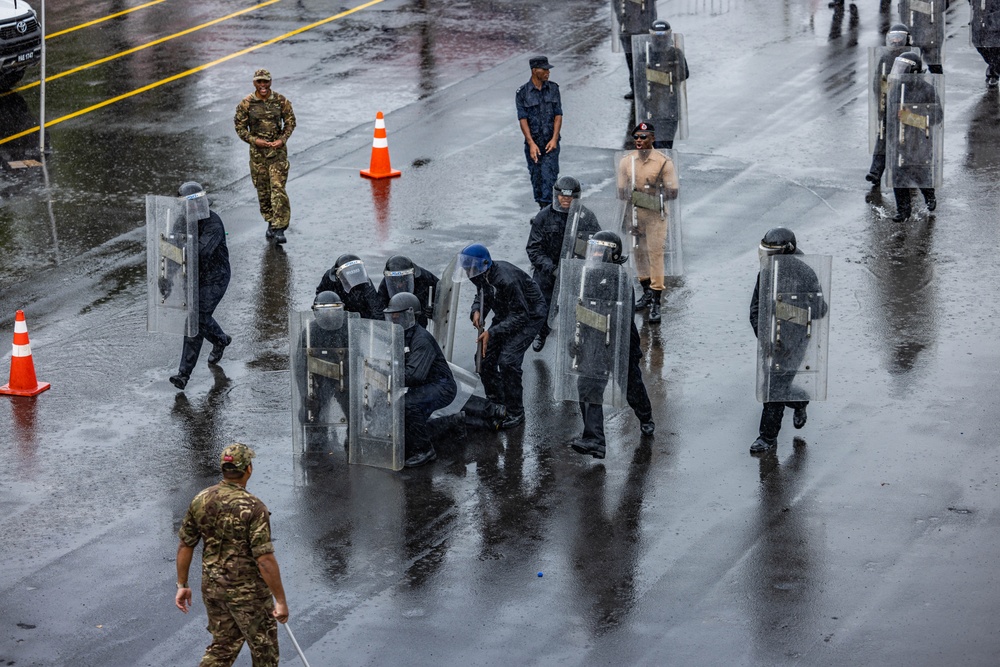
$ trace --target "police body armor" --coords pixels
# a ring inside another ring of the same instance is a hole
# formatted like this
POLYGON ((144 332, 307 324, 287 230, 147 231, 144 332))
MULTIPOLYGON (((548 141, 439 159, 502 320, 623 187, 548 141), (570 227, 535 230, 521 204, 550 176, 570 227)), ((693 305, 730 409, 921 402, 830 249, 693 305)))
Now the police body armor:
POLYGON ((943 178, 943 115, 944 75, 925 73, 890 74, 886 113, 886 152, 887 182, 891 188, 940 188, 943 178))
POLYGON ((762 266, 759 281, 757 400, 764 402, 784 402, 825 400, 827 391, 827 364, 829 321, 829 297, 832 256, 779 254, 768 257, 762 266))
POLYGON ((919 49, 912 46, 893 47, 880 46, 869 48, 869 88, 868 92, 869 112, 869 151, 874 154, 885 154, 886 110, 888 91, 888 80, 895 58, 903 53, 910 51, 915 52, 919 55, 919 49))
POLYGON ((313 310, 289 313, 289 358, 291 374, 291 402, 293 453, 298 483, 307 480, 310 455, 320 460, 331 454, 342 452, 347 444, 349 417, 349 320, 359 318, 359 313, 345 312, 342 326, 335 330, 324 329, 317 323, 313 310))
POLYGON ((679 195, 679 179, 675 150, 653 149, 650 153, 657 153, 665 159, 660 167, 652 163, 644 164, 640 151, 619 151, 614 155, 620 199, 618 218, 621 222, 619 228, 623 241, 631 239, 631 261, 635 273, 640 276, 651 275, 677 276, 683 274, 681 215, 679 195))
POLYGON ((626 403, 629 349, 632 318, 632 290, 631 273, 623 266, 610 263, 570 259, 561 262, 558 343, 556 353, 556 376, 553 382, 556 400, 577 401, 623 407, 626 403))
POLYGON ((655 126, 658 140, 686 139, 688 135, 686 86, 687 68, 684 52, 682 35, 672 32, 664 35, 652 34, 632 35, 633 51, 633 73, 635 85, 635 113, 637 122, 648 122, 655 126))
POLYGON ((183 198, 146 195, 147 282, 147 332, 178 334, 191 337, 198 335, 199 319, 198 206, 194 200, 183 198))
MULTIPOLYGON (((926 52, 929 63, 939 63, 945 38, 945 23, 944 12, 946 8, 946 0, 900 0, 898 5, 900 20, 909 27, 912 44, 926 52)), ((979 0, 972 0, 974 4, 979 0)))
POLYGON ((970 42, 974 47, 989 48, 1000 48, 1000 0, 971 0, 970 37, 970 42))
POLYGON ((402 470, 404 459, 404 406, 405 386, 404 332, 401 326, 382 321, 363 319, 348 320, 349 340, 350 413, 349 418, 349 462, 394 470, 402 470))

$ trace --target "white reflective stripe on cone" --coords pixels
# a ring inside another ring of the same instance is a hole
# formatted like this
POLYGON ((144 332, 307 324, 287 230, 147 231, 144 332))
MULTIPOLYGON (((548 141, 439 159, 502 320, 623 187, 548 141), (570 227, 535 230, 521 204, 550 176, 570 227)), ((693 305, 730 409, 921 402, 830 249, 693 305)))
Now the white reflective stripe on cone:
POLYGON ((373 138, 373 148, 388 148, 387 138, 373 138))
POLYGON ((22 320, 16 320, 14 327, 14 333, 27 333, 26 321, 22 320))
POLYGON ((21 345, 14 344, 12 347, 12 357, 31 357, 30 344, 21 345))

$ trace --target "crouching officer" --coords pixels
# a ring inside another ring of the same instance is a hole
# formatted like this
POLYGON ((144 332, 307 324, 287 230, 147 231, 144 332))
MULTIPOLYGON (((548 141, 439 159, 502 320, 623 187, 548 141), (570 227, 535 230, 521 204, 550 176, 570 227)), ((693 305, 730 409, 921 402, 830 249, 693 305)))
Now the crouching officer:
POLYGON ((418 467, 436 460, 437 455, 428 435, 427 422, 432 413, 450 404, 457 394, 457 385, 447 361, 434 337, 417 323, 415 313, 421 309, 420 301, 412 293, 402 292, 392 297, 384 311, 385 320, 404 328, 405 387, 406 385, 404 426, 405 436, 405 467, 418 467))
POLYGON ((333 267, 325 273, 316 289, 317 294, 324 291, 333 291, 340 296, 347 312, 357 312, 363 319, 382 320, 386 301, 382 299, 369 277, 363 262, 359 257, 353 254, 343 254, 336 261, 333 267))
POLYGON ((470 314, 473 326, 480 331, 477 340, 478 365, 487 396, 492 402, 503 405, 508 413, 501 426, 504 430, 524 424, 525 416, 523 400, 522 367, 525 352, 540 330, 548 314, 544 298, 537 285, 526 272, 508 262, 492 259, 488 249, 480 244, 472 244, 463 249, 459 254, 454 277, 456 283, 468 277, 478 290, 470 314), (493 315, 490 327, 484 330, 485 320, 491 311, 493 315))
POLYGON ((417 322, 424 328, 428 327, 428 322, 433 316, 439 278, 430 271, 415 264, 409 257, 398 255, 389 258, 386 262, 383 274, 383 279, 378 289, 379 296, 384 303, 388 303, 392 296, 398 293, 407 292, 414 294, 421 303, 421 308, 416 314, 417 322))
MULTIPOLYGON (((581 186, 577 179, 564 175, 557 180, 553 189, 553 202, 539 211, 533 219, 526 247, 528 257, 534 269, 532 277, 544 297, 546 308, 550 309, 560 258, 565 254, 575 256, 576 242, 579 238, 584 240, 601 229, 595 215, 587 208, 577 203, 573 220, 576 228, 567 230, 570 207, 580 198, 581 186), (566 248, 567 233, 574 238, 568 240, 572 247, 566 248)), ((533 344, 534 351, 541 352, 550 331, 546 321, 533 344)))
MULTIPOLYGON (((581 370, 577 379, 579 402, 584 427, 582 436, 571 443, 572 448, 579 453, 603 460, 606 452, 603 400, 608 383, 612 381, 615 351, 607 349, 611 331, 603 332, 587 327, 585 322, 579 321, 576 330, 588 329, 586 334, 573 337, 569 342, 575 366, 581 370)), ((645 437, 653 435, 655 428, 650 401, 643 382, 640 364, 642 357, 639 334, 634 322, 635 306, 633 296, 621 312, 627 316, 629 333, 627 367, 626 400, 640 422, 640 430, 645 437)), ((615 297, 620 293, 631 293, 629 273, 623 270, 613 273, 597 271, 587 272, 585 264, 581 291, 597 297, 596 301, 615 297)), ((598 268, 603 264, 624 265, 629 258, 623 254, 621 238, 612 231, 599 231, 588 242, 587 264, 598 268)), ((612 313, 604 313, 602 318, 604 326, 614 326, 612 313)))
MULTIPOLYGON (((214 318, 214 312, 227 290, 231 274, 225 227, 220 217, 209 209, 209 201, 203 187, 195 182, 186 182, 178 189, 178 196, 194 201, 198 216, 198 332, 194 337, 185 336, 178 373, 168 379, 178 389, 184 389, 197 362, 205 338, 214 345, 207 361, 211 364, 218 364, 221 360, 225 349, 232 341, 214 318)), ((161 280, 160 292, 169 291, 168 284, 161 280)))

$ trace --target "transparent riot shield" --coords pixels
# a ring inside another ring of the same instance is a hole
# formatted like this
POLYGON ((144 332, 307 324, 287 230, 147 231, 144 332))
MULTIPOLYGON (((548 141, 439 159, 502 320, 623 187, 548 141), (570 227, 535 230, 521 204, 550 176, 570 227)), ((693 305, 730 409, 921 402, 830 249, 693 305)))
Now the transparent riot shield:
POLYGON ((884 46, 869 47, 869 83, 868 87, 869 125, 869 151, 875 155, 879 147, 884 154, 885 130, 885 117, 888 87, 888 77, 892 69, 895 58, 905 52, 912 51, 919 54, 919 48, 909 46, 892 48, 884 46))
POLYGON ((433 412, 429 418, 433 419, 450 416, 461 411, 468 400, 478 389, 482 388, 482 384, 478 375, 459 366, 449 362, 457 387, 456 396, 450 404, 433 412))
POLYGON ((180 198, 146 195, 147 272, 147 331, 194 336, 198 333, 198 220, 194 202, 180 198))
POLYGON ((642 34, 632 35, 633 55, 633 71, 635 90, 635 106, 636 122, 650 122, 656 130, 656 137, 659 141, 686 139, 688 135, 686 81, 688 74, 682 35, 673 32, 664 35, 642 34))
MULTIPOLYGON (((947 0, 899 0, 899 14, 901 21, 909 27, 913 45, 932 53, 939 54, 945 40, 945 21, 944 14, 947 0)), ((971 0, 974 4, 979 0, 971 0)))
POLYGON ((995 48, 1000 47, 1000 0, 971 0, 970 37, 971 46, 985 48, 995 48))
POLYGON ((602 229, 596 214, 579 199, 574 199, 568 210, 565 231, 560 259, 583 259, 586 255, 587 242, 593 234, 602 229))
POLYGON ((825 400, 827 391, 827 366, 830 290, 832 257, 819 255, 782 255, 770 256, 762 267, 759 281, 757 399, 762 402, 781 402, 825 400))
POLYGON ((346 450, 349 418, 349 342, 348 319, 359 319, 358 313, 347 312, 340 327, 332 330, 324 328, 316 321, 313 311, 289 312, 289 345, 293 455, 297 483, 306 482, 309 467, 329 456, 346 450))
POLYGON ((631 35, 645 33, 656 18, 656 0, 611 0, 612 42, 612 52, 619 53, 631 47, 631 35))
POLYGON ((432 333, 441 348, 444 355, 449 362, 454 359, 454 341, 458 315, 461 283, 454 283, 453 276, 457 260, 457 255, 448 265, 442 274, 438 284, 438 293, 435 298, 433 317, 433 328, 432 333))
POLYGON ((683 275, 683 269, 679 181, 676 152, 672 150, 633 151, 617 151, 615 158, 618 192, 621 203, 622 240, 630 250, 630 259, 635 273, 641 278, 683 275))
POLYGON ((556 353, 556 375, 553 381, 556 400, 577 401, 623 407, 626 403, 629 346, 632 317, 632 284, 628 270, 621 265, 571 259, 561 261, 558 342, 556 353))
POLYGON ((402 470, 404 459, 404 400, 405 396, 404 375, 404 333, 402 327, 383 321, 360 319, 353 319, 348 322, 350 350, 349 357, 350 396, 349 435, 349 462, 394 470, 402 470))
POLYGON ((891 188, 939 188, 943 179, 943 124, 944 76, 937 73, 890 75, 887 102, 886 125, 886 150, 887 182, 891 188))

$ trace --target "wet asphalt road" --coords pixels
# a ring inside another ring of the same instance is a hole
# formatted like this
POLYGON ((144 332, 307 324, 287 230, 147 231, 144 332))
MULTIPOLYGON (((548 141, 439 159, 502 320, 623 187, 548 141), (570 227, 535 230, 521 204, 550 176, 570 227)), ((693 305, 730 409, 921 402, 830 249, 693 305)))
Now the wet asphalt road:
MULTIPOLYGON (((893 224, 893 198, 867 189, 867 52, 890 19, 862 2, 855 21, 820 2, 673 1, 658 5, 688 45, 691 138, 679 143, 686 276, 670 285, 661 326, 641 325, 657 434, 645 443, 627 409, 608 418, 609 458, 584 460, 563 444, 581 428, 575 406, 551 402, 554 349, 525 356, 526 428, 439 445, 440 460, 427 468, 394 473, 348 465, 338 456, 297 480, 291 453, 287 312, 307 307, 321 275, 343 251, 360 254, 375 274, 386 257, 401 252, 435 271, 472 240, 524 267, 528 218, 534 213, 511 99, 536 51, 549 54, 565 108, 561 171, 579 177, 592 199, 608 191, 614 155, 630 127, 624 58, 609 51, 607 3, 572 0, 544 10, 524 2, 386 2, 51 128, 48 192, 39 173, 0 173, 0 331, 11 332, 14 309, 26 310, 37 375, 54 388, 34 400, 0 400, 0 558, 0 665, 193 665, 209 638, 200 599, 187 617, 173 608, 175 530, 192 495, 215 480, 218 451, 235 439, 259 452, 250 489, 268 503, 296 635, 314 665, 626 665, 996 665, 1000 647, 998 580, 997 305, 998 97, 983 86, 983 61, 968 45, 968 7, 956 2, 948 14, 945 183, 936 215, 893 224), (779 224, 795 230, 802 250, 834 255, 829 401, 812 404, 802 432, 786 421, 775 457, 749 457, 760 411, 753 394, 755 344, 746 316, 763 232, 779 224), (200 364, 184 393, 169 385, 182 342, 145 332, 143 196, 169 193, 190 177, 206 183, 227 226, 235 280, 215 316, 235 339, 219 369, 200 364), (231 130, 232 111, 258 65, 272 69, 275 90, 291 97, 300 123, 291 145, 293 223, 285 249, 266 247, 242 144, 231 130), (385 111, 392 161, 404 174, 387 185, 364 181, 375 111, 385 111)), ((48 117, 62 116, 322 19, 346 8, 288 0, 48 85, 48 117)), ((228 3, 164 3, 107 24, 97 46, 80 31, 49 42, 50 74, 239 10, 228 3)), ((121 3, 75 3, 50 14, 49 32, 125 9, 121 3)), ((5 128, 37 111, 37 88, 0 99, 5 128)), ((3 160, 31 156, 33 141, 0 145, 3 160)), ((282 632, 284 660, 298 664, 282 632)))

